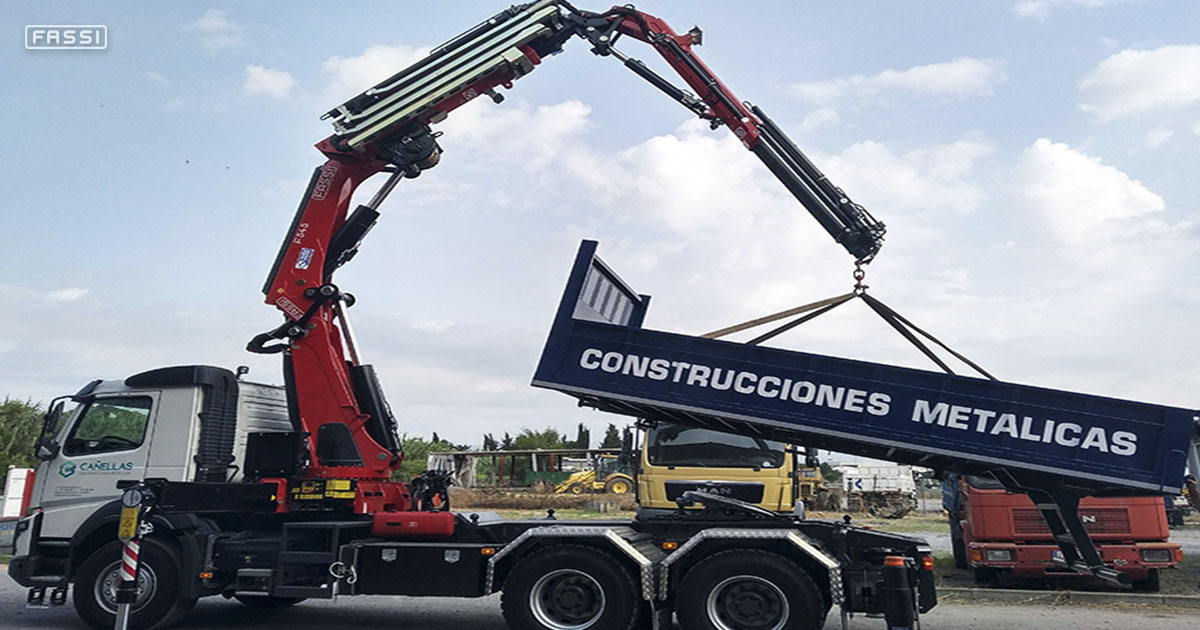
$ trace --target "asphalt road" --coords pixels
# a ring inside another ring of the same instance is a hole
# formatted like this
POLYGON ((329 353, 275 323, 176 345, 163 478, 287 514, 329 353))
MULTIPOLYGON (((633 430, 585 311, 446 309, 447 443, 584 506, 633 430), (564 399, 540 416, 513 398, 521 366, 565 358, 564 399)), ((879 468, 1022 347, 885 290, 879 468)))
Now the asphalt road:
MULTIPOLYGON (((500 617, 498 596, 472 600, 383 597, 345 598, 339 602, 309 601, 283 611, 259 611, 217 597, 202 600, 178 628, 182 630, 329 630, 333 628, 354 628, 358 630, 445 630, 459 628, 474 630, 508 630, 500 617)), ((1022 630, 1041 629, 1064 630, 1077 629, 1200 630, 1200 613, 1193 611, 1176 612, 1163 609, 1119 610, 1076 606, 1020 605, 943 604, 923 618, 922 630, 1022 630)), ((0 580, 0 628, 7 630, 55 629, 68 630, 88 628, 76 617, 72 605, 51 609, 26 609, 24 605, 25 591, 3 576, 0 580)), ((883 620, 858 617, 851 622, 851 630, 883 630, 883 620)), ((841 626, 832 615, 825 630, 835 630, 841 626)))

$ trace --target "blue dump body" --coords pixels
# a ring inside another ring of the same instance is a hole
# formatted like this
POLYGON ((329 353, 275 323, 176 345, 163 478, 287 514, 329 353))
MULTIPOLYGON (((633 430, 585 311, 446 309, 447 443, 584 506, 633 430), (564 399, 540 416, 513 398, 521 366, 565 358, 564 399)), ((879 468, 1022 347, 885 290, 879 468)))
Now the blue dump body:
POLYGON ((702 426, 864 456, 972 474, 1005 470, 1086 494, 1180 492, 1196 410, 1176 408, 643 329, 649 297, 635 293, 595 255, 597 243, 583 241, 532 384, 566 393, 588 406, 630 416, 702 426))

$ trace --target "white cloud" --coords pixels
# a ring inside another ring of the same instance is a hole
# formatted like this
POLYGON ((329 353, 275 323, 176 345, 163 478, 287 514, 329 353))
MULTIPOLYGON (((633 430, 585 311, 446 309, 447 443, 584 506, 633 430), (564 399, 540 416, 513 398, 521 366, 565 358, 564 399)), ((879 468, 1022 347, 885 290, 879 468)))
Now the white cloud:
POLYGON ((228 17, 228 12, 223 10, 209 9, 201 17, 185 26, 187 30, 200 34, 202 44, 212 53, 223 49, 239 47, 246 45, 244 26, 228 17))
POLYGON ((403 45, 372 45, 358 55, 346 57, 332 57, 322 64, 322 70, 331 77, 326 90, 327 98, 332 102, 342 102, 397 73, 408 66, 429 54, 431 47, 414 47, 403 45))
POLYGON ((1171 129, 1162 126, 1158 126, 1148 131, 1143 141, 1145 147, 1152 150, 1158 148, 1171 138, 1173 137, 1174 133, 1171 129))
POLYGON ((858 99, 876 97, 881 94, 891 92, 924 95, 949 99, 956 99, 990 95, 995 86, 1006 81, 1007 77, 1001 60, 969 58, 912 67, 905 70, 886 70, 874 75, 857 75, 824 81, 801 83, 792 86, 791 93, 810 101, 824 104, 851 98, 858 99))
POLYGON ((161 86, 166 86, 170 84, 169 80, 163 75, 157 72, 150 71, 145 74, 148 79, 161 86))
POLYGON ((1200 121, 1196 122, 1191 128, 1192 133, 1196 135, 1200 135, 1200 121))
POLYGON ((1139 233, 1152 228, 1156 223, 1146 218, 1165 209, 1165 200, 1122 171, 1063 143, 1056 143, 1042 137, 1023 153, 1017 167, 1019 187, 1030 205, 1051 228, 1058 240, 1072 247, 1087 250, 1089 258, 1107 251, 1110 255, 1116 245, 1133 243, 1139 233))
POLYGON ((1079 82, 1080 109, 1093 115, 1102 122, 1159 110, 1179 109, 1200 102, 1200 45, 1167 46, 1152 50, 1127 49, 1107 58, 1087 73, 1079 82))
POLYGON ((257 65, 247 65, 246 70, 243 91, 246 96, 266 95, 275 98, 287 98, 295 82, 293 78, 288 72, 257 65))
POLYGON ((80 299, 87 295, 90 291, 83 288, 63 288, 65 289, 54 290, 44 294, 45 299, 54 302, 72 302, 80 299))
POLYGON ((822 160, 826 172, 848 190, 852 190, 859 196, 885 200, 889 209, 928 215, 931 210, 958 213, 971 212, 977 209, 986 196, 976 180, 976 164, 993 154, 993 148, 989 142, 967 139, 951 143, 932 146, 899 154, 885 144, 870 141, 853 144, 839 155, 822 160))
POLYGON ((818 128, 830 126, 836 124, 840 121, 840 115, 835 109, 828 107, 821 107, 807 114, 797 128, 804 133, 818 128))
POLYGON ((1039 19, 1045 19, 1053 7, 1059 7, 1070 6, 1091 9, 1097 9, 1119 4, 1125 4, 1144 1, 1142 0, 1021 0, 1014 5, 1013 10, 1016 15, 1023 17, 1039 19))

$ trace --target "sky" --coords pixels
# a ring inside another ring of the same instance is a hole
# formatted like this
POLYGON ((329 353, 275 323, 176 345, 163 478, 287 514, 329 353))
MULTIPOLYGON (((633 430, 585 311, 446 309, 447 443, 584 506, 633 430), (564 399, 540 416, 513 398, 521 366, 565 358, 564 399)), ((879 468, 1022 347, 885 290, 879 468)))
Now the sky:
MULTIPOLYGON (((697 53, 737 96, 761 106, 836 184, 888 226, 887 243, 866 272, 871 293, 1006 381, 1197 408, 1200 344, 1192 318, 1200 304, 1200 186, 1195 185, 1200 144, 1200 4, 1167 0, 791 1, 657 1, 637 4, 683 31, 698 23, 705 33, 697 53)), ((248 365, 252 381, 280 383, 279 358, 245 353, 245 341, 281 321, 259 292, 319 154, 312 146, 332 132, 320 115, 508 5, 472 0, 458 2, 256 3, 21 3, 0 15, 0 100, 6 113, 6 193, 0 201, 0 396, 45 403, 95 378, 118 379, 153 367, 178 364, 248 365), (18 34, 29 24, 104 24, 109 46, 103 51, 26 51, 18 34)), ((528 386, 579 240, 598 239, 601 256, 637 290, 654 296, 645 326, 695 335, 849 290, 853 261, 725 128, 713 131, 613 60, 595 56, 578 40, 513 85, 500 106, 480 98, 437 125, 444 154, 438 167, 397 187, 359 254, 335 279, 360 300, 351 312, 364 360, 376 366, 403 432, 478 446, 483 434, 555 427, 570 435, 581 421, 599 438, 606 424, 626 419, 579 408, 565 395, 528 386)), ((770 342, 779 347, 936 370, 864 306, 854 302, 770 342)), ((650 48, 626 39, 617 48, 669 73, 650 48)), ((363 202, 378 184, 373 179, 358 191, 363 202)))

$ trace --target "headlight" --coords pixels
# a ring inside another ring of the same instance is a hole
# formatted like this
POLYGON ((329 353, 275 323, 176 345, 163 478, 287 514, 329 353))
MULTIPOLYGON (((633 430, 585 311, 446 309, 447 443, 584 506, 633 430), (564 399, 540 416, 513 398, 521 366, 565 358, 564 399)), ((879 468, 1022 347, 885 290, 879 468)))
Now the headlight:
POLYGON ((1141 551, 1142 561, 1159 563, 1170 562, 1171 558, 1171 549, 1159 548, 1161 549, 1145 549, 1141 551))
POLYGON ((1013 560, 1012 551, 1007 549, 990 549, 986 551, 986 559, 990 562, 1009 562, 1013 560))

